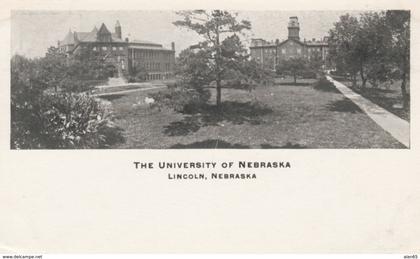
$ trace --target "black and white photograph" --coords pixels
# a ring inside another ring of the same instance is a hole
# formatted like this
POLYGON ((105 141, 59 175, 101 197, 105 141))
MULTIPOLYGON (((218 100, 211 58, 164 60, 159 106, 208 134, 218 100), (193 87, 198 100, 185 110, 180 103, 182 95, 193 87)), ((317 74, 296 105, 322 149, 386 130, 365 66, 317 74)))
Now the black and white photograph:
POLYGON ((420 254, 420 212, 419 89, 410 87, 420 80, 420 5, 410 0, 293 0, 230 0, 195 1, 157 0, 106 1, 102 0, 7 0, 0 10, 0 209, 0 259, 47 258, 180 258, 213 256, 244 258, 382 258, 417 259, 420 254))
POLYGON ((206 10, 173 10, 69 11, 11 10, 11 116, 10 149, 326 149, 410 149, 410 10, 396 10, 392 9, 359 11, 355 10, 325 11, 243 11, 210 9, 206 10))

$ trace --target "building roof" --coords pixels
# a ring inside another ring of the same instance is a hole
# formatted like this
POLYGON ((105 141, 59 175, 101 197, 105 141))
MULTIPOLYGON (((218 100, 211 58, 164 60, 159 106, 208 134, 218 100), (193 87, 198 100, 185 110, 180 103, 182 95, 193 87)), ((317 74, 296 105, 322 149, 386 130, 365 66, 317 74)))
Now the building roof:
MULTIPOLYGON (((118 43, 127 43, 127 42, 119 38, 116 33, 111 33, 107 28, 103 22, 98 31, 96 25, 91 32, 72 32, 70 29, 63 41, 59 41, 59 44, 63 46, 68 45, 75 45, 74 48, 80 43, 89 43, 100 42, 98 36, 98 35, 102 34, 106 34, 111 35, 111 42, 118 43)), ((162 44, 155 43, 150 41, 140 40, 134 40, 128 42, 128 46, 129 48, 142 49, 157 50, 172 51, 171 49, 167 49, 162 46, 162 44)), ((117 21, 116 26, 120 26, 119 21, 117 21)))
POLYGON ((150 41, 140 40, 131 40, 133 41, 129 41, 128 46, 129 48, 138 49, 145 49, 154 50, 158 50, 173 51, 170 49, 164 48, 162 44, 155 43, 150 41))
POLYGON ((110 34, 110 31, 109 31, 104 23, 103 22, 98 32, 98 34, 110 34))
POLYGON ((168 51, 172 51, 172 50, 165 48, 164 48, 161 46, 144 45, 136 44, 131 44, 131 42, 129 42, 128 48, 132 49, 136 49, 153 50, 159 50, 168 51))
POLYGON ((328 42, 322 41, 314 41, 310 42, 306 41, 308 42, 303 42, 308 46, 328 46, 328 42))
MULTIPOLYGON (((262 45, 251 45, 250 48, 269 48, 273 47, 280 46, 289 41, 293 41, 299 44, 304 45, 308 47, 324 46, 328 46, 328 42, 324 41, 302 41, 294 39, 287 39, 283 41, 277 44, 278 43, 271 43, 267 41, 263 40, 264 44, 262 45)), ((256 39, 259 40, 261 39, 256 39)))
POLYGON ((70 29, 69 31, 63 40, 64 41, 60 41, 60 45, 73 45, 75 44, 74 35, 72 31, 70 29))
POLYGON ((133 40, 131 41, 130 42, 130 43, 137 44, 145 45, 154 46, 162 47, 162 45, 160 44, 149 41, 141 40, 133 40))
POLYGON ((91 32, 73 32, 69 31, 64 40, 60 41, 60 45, 72 45, 76 44, 76 40, 78 42, 98 42, 98 36, 97 38, 98 33, 107 33, 111 34, 112 42, 124 42, 124 41, 116 36, 118 35, 114 33, 110 33, 109 31, 103 23, 99 31, 96 26, 95 26, 91 32))

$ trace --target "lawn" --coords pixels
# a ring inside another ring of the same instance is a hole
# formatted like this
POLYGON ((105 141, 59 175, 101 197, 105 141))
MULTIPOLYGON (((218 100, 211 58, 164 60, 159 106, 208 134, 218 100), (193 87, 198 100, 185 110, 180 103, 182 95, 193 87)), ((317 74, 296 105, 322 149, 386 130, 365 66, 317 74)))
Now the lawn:
MULTIPOLYGON (((170 148, 405 148, 375 123, 355 105, 338 92, 330 91, 320 91, 313 88, 314 80, 301 80, 298 85, 277 81, 276 85, 260 87, 251 92, 244 90, 226 88, 222 90, 223 112, 219 114, 214 106, 210 104, 201 109, 189 114, 183 114, 168 110, 157 110, 144 103, 144 99, 150 91, 141 91, 124 95, 111 96, 107 98, 113 105, 116 123, 123 131, 125 142, 113 146, 113 148, 163 149, 170 148)), ((214 104, 214 93, 210 103, 214 104)))
MULTIPOLYGON (((372 87, 368 81, 365 88, 360 88, 361 82, 360 78, 357 82, 355 87, 352 83, 353 82, 343 79, 338 80, 354 91, 376 104, 392 113, 405 120, 410 122, 410 109, 404 109, 401 107, 402 103, 402 96, 400 87, 401 85, 401 80, 395 80, 394 82, 385 84, 380 86, 376 88, 372 87)), ((410 85, 407 81, 407 88, 408 94, 410 91, 410 85)))

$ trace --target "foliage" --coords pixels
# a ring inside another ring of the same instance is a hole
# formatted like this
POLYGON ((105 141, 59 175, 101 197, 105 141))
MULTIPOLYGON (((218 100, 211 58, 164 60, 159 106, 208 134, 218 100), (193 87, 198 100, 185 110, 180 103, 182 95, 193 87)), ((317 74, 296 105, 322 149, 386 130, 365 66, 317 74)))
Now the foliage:
POLYGON ((336 92, 338 91, 333 83, 328 80, 325 76, 323 76, 313 85, 314 89, 327 92, 336 92))
POLYGON ((149 94, 155 101, 155 105, 160 109, 169 108, 182 113, 186 112, 190 112, 198 107, 203 104, 203 96, 199 93, 193 89, 189 89, 185 87, 177 87, 175 88, 171 88, 160 91, 156 93, 149 94))
POLYGON ((182 27, 195 32, 204 39, 196 45, 189 51, 195 55, 194 59, 187 59, 187 61, 196 62, 200 67, 194 71, 190 71, 190 65, 183 70, 188 82, 188 73, 195 72, 201 72, 193 74, 194 83, 196 88, 201 86, 201 84, 207 84, 212 81, 216 81, 216 90, 217 94, 216 99, 217 106, 221 108, 221 96, 222 80, 233 71, 240 71, 240 63, 247 59, 247 54, 245 49, 240 40, 239 35, 243 35, 243 32, 252 28, 250 22, 245 20, 237 21, 237 14, 233 14, 226 11, 216 10, 209 12, 202 10, 195 10, 191 11, 186 11, 176 12, 179 15, 183 18, 173 23, 177 26, 182 27))
POLYGON ((409 99, 406 87, 409 76, 410 36, 410 11, 390 10, 385 12, 372 12, 361 14, 359 18, 347 14, 341 17, 330 32, 330 56, 338 71, 344 74, 350 73, 352 77, 355 85, 357 74, 362 80, 362 87, 366 86, 367 81, 374 87, 381 85, 385 85, 395 79, 401 79, 401 91, 403 99, 404 107, 408 107, 408 103, 409 99), (399 73, 399 78, 394 76, 399 73))
POLYGON ((143 67, 142 67, 136 66, 138 67, 133 67, 131 73, 128 77, 128 81, 131 82, 143 82, 147 80, 148 73, 146 69, 143 67))
POLYGON ((297 80, 297 76, 302 75, 307 69, 306 60, 300 57, 296 57, 298 58, 292 58, 285 60, 278 64, 276 68, 277 74, 285 74, 292 75, 294 79, 294 83, 296 84, 297 80))
POLYGON ((109 110, 104 108, 102 104, 93 98, 84 94, 66 93, 48 93, 44 90, 51 86, 53 78, 46 78, 42 76, 44 72, 39 65, 39 60, 30 60, 20 56, 14 56, 11 61, 11 147, 15 149, 40 148, 101 148, 112 144, 117 141, 122 141, 122 137, 119 131, 112 123, 109 110))
POLYGON ((56 92, 59 90, 67 92, 83 92, 88 90, 95 86, 95 82, 103 81, 117 72, 115 67, 104 61, 104 57, 103 55, 93 51, 89 48, 84 48, 80 51, 68 57, 64 54, 54 47, 50 47, 45 56, 37 60, 36 64, 36 69, 39 71, 38 76, 38 81, 40 81, 45 88, 53 88, 56 92))
POLYGON ((84 94, 55 93, 41 96, 37 101, 37 104, 20 107, 12 107, 12 133, 11 146, 16 149, 27 148, 101 148, 106 147, 116 141, 122 141, 122 137, 110 119, 108 112, 101 107, 100 103, 94 99, 84 94))
POLYGON ((386 25, 389 27, 391 36, 390 38, 391 42, 391 47, 390 51, 392 59, 392 63, 395 64, 402 80, 401 86, 401 90, 403 99, 403 104, 405 108, 409 108, 409 95, 406 88, 407 82, 410 77, 410 12, 401 10, 390 10, 385 13, 385 17, 386 25))
POLYGON ((341 16, 339 21, 334 24, 334 28, 330 30, 329 43, 329 50, 330 56, 337 70, 343 73, 349 73, 352 77, 354 79, 360 68, 360 54, 358 51, 361 49, 359 45, 360 40, 358 32, 360 31, 360 24, 357 18, 348 14, 341 16))

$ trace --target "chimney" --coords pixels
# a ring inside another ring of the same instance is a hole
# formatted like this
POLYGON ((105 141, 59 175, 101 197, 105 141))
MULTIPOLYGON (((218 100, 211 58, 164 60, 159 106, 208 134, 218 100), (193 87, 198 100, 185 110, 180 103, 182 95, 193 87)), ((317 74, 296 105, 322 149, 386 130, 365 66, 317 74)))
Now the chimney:
POLYGON ((174 52, 175 50, 175 43, 173 42, 171 42, 171 48, 174 52))
POLYGON ((126 42, 129 42, 129 38, 127 36, 125 39, 126 42))
POLYGON ((122 33, 121 26, 118 20, 116 22, 115 29, 115 33, 117 37, 117 38, 122 39, 122 33))

